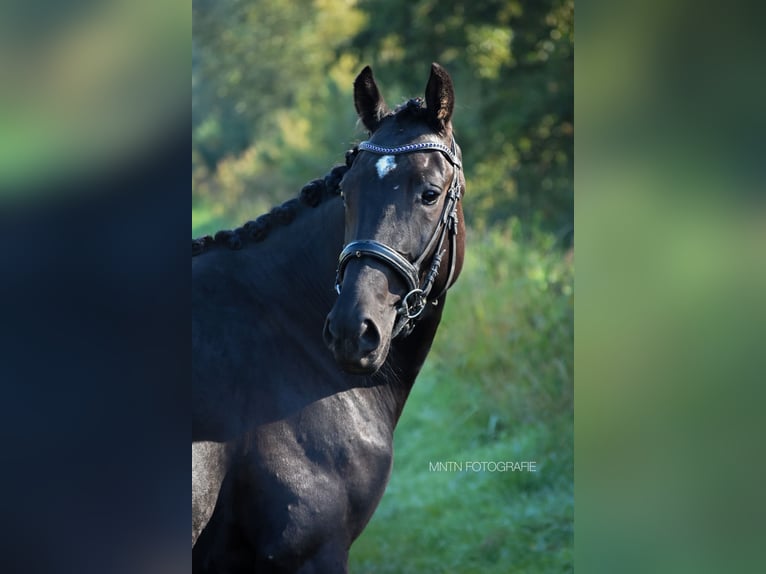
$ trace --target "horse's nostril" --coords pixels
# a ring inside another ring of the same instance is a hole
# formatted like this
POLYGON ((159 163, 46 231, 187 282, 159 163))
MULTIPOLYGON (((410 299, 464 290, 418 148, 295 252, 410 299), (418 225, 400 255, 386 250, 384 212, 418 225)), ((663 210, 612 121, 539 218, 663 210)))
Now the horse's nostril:
POLYGON ((380 347, 381 339, 380 333, 374 322, 370 319, 365 319, 358 323, 352 322, 351 325, 358 325, 357 329, 348 329, 343 322, 333 321, 331 314, 325 321, 322 335, 326 346, 338 357, 342 358, 347 361, 358 361, 369 356, 380 347))
POLYGON ((360 351, 366 354, 377 349, 380 343, 380 334, 373 321, 367 319, 363 321, 360 334, 360 351))

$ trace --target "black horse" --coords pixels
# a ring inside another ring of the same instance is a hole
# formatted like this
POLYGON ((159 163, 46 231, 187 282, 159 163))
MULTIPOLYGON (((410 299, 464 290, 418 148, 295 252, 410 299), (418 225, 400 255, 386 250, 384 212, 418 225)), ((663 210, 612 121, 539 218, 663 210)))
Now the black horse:
POLYGON ((254 572, 346 573, 349 548, 369 521, 385 489, 391 469, 393 432, 409 393, 429 351, 443 311, 447 291, 461 271, 464 251, 464 223, 459 200, 465 188, 460 153, 450 126, 454 102, 452 81, 444 69, 433 63, 425 95, 388 112, 368 66, 354 82, 354 103, 370 138, 348 153, 346 165, 336 167, 326 178, 307 185, 299 197, 236 230, 193 242, 193 347, 192 516, 193 569, 196 574, 254 572))

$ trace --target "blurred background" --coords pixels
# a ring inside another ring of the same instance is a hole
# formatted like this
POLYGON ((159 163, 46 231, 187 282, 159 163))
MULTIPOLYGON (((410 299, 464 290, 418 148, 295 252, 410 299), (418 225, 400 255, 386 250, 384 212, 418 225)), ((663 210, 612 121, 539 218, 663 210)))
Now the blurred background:
POLYGON ((188 117, 188 85, 185 77, 191 10, 176 0, 121 0, 30 3, 12 0, 0 4, 0 204, 59 196, 66 187, 67 200, 90 193, 90 186, 109 190, 113 173, 120 170, 136 175, 147 157, 157 157, 167 145, 168 136, 188 117), (85 181, 99 176, 106 179, 99 187, 85 181))
POLYGON ((360 138, 352 98, 352 82, 364 65, 371 65, 390 107, 423 93, 432 60, 449 69, 458 97, 453 121, 463 150, 470 190, 464 205, 472 227, 482 229, 507 222, 512 216, 571 242, 573 215, 573 2, 561 0, 534 2, 482 1, 441 3, 431 0, 411 2, 298 0, 294 1, 221 0, 194 2, 192 50, 192 163, 193 223, 195 232, 210 231, 225 223, 256 215, 295 194, 304 183, 325 173, 360 138))
POLYGON ((763 517, 766 513, 762 452, 766 315, 766 160, 766 78, 763 61, 765 4, 756 2, 719 3, 682 0, 640 2, 578 2, 577 21, 576 114, 578 125, 576 177, 578 245, 576 336, 576 430, 577 568, 579 572, 677 574, 763 571, 763 517))
POLYGON ((432 61, 439 62, 452 74, 457 102, 452 122, 463 154, 467 184, 464 207, 469 230, 466 266, 451 294, 434 348, 408 402, 396 433, 394 475, 372 523, 352 548, 351 571, 375 573, 527 573, 572 571, 573 565, 573 63, 573 2, 568 0, 439 2, 434 1, 224 0, 193 3, 192 68, 192 236, 238 226, 295 195, 305 183, 328 172, 364 134, 357 125, 352 92, 353 79, 365 65, 371 65, 389 107, 423 94, 432 61), (429 462, 466 461, 536 461, 537 472, 430 472, 429 462))

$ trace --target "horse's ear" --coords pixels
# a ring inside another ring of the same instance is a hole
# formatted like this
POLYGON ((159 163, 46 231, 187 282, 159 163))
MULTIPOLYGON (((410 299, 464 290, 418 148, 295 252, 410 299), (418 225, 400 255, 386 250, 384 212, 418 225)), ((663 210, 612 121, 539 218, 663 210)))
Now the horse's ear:
POLYGON ((429 118, 434 128, 442 132, 450 120, 454 109, 454 90, 451 78, 446 70, 437 63, 432 63, 430 76, 426 88, 425 94, 429 118))
POLYGON ((357 112, 363 124, 370 132, 374 132, 379 125, 380 121, 387 112, 386 105, 381 95, 375 82, 371 68, 367 65, 357 77, 354 82, 354 101, 357 112))

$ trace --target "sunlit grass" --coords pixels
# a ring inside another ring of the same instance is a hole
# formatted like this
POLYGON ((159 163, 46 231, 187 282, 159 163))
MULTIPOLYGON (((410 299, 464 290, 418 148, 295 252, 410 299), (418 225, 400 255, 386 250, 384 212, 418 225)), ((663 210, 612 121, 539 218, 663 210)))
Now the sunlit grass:
POLYGON ((534 233, 531 240, 516 242, 518 223, 507 229, 471 237, 465 269, 456 286, 451 290, 443 322, 429 359, 411 394, 395 436, 395 467, 389 487, 373 520, 352 549, 352 573, 446 573, 571 572, 573 554, 573 389, 573 264, 571 256, 558 250, 552 237, 534 233), (428 464, 441 461, 536 461, 537 472, 468 472, 434 472, 428 464))

